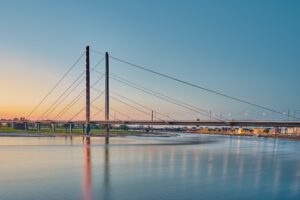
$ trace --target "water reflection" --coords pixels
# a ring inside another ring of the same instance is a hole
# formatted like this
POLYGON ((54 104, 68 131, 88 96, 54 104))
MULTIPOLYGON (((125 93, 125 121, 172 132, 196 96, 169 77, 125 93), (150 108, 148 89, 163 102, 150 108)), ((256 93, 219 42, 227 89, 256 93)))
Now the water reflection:
POLYGON ((101 199, 111 199, 110 195, 111 193, 110 178, 110 174, 109 157, 109 140, 108 136, 105 140, 104 153, 104 181, 103 186, 104 184, 103 194, 103 198, 101 199))
POLYGON ((90 137, 87 137, 85 141, 84 156, 84 181, 83 188, 83 200, 92 200, 92 191, 91 168, 91 156, 90 141, 90 137))
MULTIPOLYGON (((183 143, 177 138, 171 142, 166 139, 158 139, 147 142, 151 139, 113 138, 106 144, 104 138, 93 138, 82 143, 82 137, 73 137, 72 141, 58 138, 0 138, 0 199, 21 200, 32 200, 36 199, 53 200, 63 199, 67 200, 80 199, 86 200, 99 199, 109 200, 116 199, 129 200, 152 199, 200 199, 253 199, 300 199, 300 143, 279 140, 247 138, 219 138, 220 142, 216 143, 198 142, 200 143, 188 142, 189 138, 183 138, 183 143)), ((194 141, 198 139, 190 139, 194 141)))
MULTIPOLYGON (((85 142, 84 145, 84 173, 83 194, 83 200, 91 200, 93 199, 93 195, 92 174, 92 170, 91 159, 92 161, 91 154, 91 139, 89 136, 82 140, 85 142)), ((105 139, 104 152, 104 165, 103 170, 104 168, 103 177, 103 188, 101 191, 101 193, 103 197, 102 199, 110 199, 111 190, 110 183, 110 178, 109 157, 109 139, 107 138, 105 139)))

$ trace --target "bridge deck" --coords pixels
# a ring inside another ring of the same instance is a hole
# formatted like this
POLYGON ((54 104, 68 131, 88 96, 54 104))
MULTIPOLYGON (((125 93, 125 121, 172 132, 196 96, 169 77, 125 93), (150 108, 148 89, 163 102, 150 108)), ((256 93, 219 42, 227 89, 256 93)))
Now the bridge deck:
MULTIPOLYGON (((113 124, 142 125, 167 125, 190 126, 238 126, 261 127, 300 127, 300 121, 252 121, 248 120, 230 121, 162 121, 140 120, 124 120, 118 121, 120 120, 111 120, 107 121, 103 120, 104 121, 92 121, 89 123, 94 124, 113 124)), ((66 124, 70 123, 77 124, 85 124, 85 121, 63 121, 65 120, 57 121, 50 121, 52 120, 42 121, 31 120, 25 121, 18 121, 0 120, 0 123, 22 123, 26 122, 32 124, 30 123, 50 124, 54 123, 61 124, 66 124)))

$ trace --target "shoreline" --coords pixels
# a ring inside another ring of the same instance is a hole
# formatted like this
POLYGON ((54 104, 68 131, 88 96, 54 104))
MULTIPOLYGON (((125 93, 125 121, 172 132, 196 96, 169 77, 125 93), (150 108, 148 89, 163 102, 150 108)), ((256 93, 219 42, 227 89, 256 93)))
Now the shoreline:
MULTIPOLYGON (((58 133, 41 133, 43 132, 37 133, 31 133, 21 132, 17 133, 7 132, 0 132, 0 138, 3 137, 85 137, 85 135, 79 134, 58 133)), ((149 133, 141 132, 137 132, 133 134, 131 133, 111 133, 109 137, 125 137, 129 136, 146 137, 173 137, 179 135, 175 133, 162 133, 164 134, 158 133, 149 133)), ((103 134, 91 134, 90 138, 91 137, 105 137, 105 135, 103 134)))

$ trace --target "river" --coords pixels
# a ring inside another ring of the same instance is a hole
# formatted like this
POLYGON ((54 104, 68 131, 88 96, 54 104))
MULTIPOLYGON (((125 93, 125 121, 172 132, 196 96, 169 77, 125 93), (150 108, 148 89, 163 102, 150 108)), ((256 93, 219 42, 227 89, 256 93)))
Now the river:
POLYGON ((0 200, 91 200, 95 199, 108 200, 166 200, 233 199, 300 199, 300 141, 246 137, 197 135, 189 135, 183 134, 179 137, 165 138, 130 137, 120 138, 110 138, 108 145, 103 138, 91 138, 90 145, 80 137, 67 138, 61 137, 0 137, 0 200))

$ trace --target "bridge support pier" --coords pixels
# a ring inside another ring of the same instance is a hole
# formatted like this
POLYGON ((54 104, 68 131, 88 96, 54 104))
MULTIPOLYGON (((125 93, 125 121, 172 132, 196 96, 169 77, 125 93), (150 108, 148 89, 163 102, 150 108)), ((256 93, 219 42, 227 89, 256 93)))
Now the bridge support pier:
POLYGON ((65 132, 66 133, 68 133, 68 124, 64 124, 65 132))
POLYGON ((82 124, 82 130, 83 136, 86 132, 86 129, 85 124, 82 124))
POLYGON ((26 122, 24 122, 24 130, 28 130, 28 123, 26 122))
POLYGON ((54 134, 55 130, 56 126, 55 127, 56 124, 55 123, 51 123, 50 126, 51 133, 52 131, 54 134))
POLYGON ((71 123, 69 123, 69 133, 72 134, 73 132, 73 124, 71 123))
POLYGON ((36 124, 37 130, 39 132, 40 132, 41 126, 41 124, 39 123, 36 124))
MULTIPOLYGON (((151 116, 151 120, 153 123, 153 118, 154 114, 153 116, 153 111, 152 109, 151 116)), ((153 125, 151 125, 151 131, 153 134, 153 125)))

